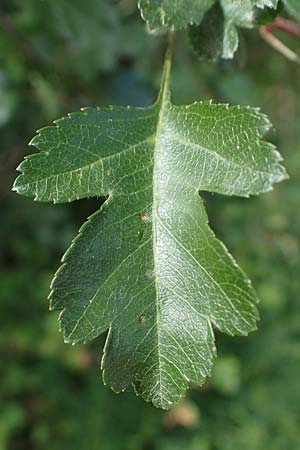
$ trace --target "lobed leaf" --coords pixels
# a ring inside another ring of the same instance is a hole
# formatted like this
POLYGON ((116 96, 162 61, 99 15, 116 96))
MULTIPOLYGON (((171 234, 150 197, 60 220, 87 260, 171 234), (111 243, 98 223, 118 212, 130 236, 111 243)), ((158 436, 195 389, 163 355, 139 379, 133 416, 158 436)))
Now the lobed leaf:
POLYGON ((236 1, 230 0, 221 0, 213 5, 214 6, 207 11, 202 21, 199 25, 194 25, 189 27, 189 35, 193 50, 201 59, 216 60, 220 58, 228 59, 232 59, 238 48, 239 42, 238 28, 252 28, 256 23, 256 7, 262 8, 269 7, 275 8, 277 3, 276 1, 263 0, 258 2, 253 0, 240 0, 236 1))
MULTIPOLYGON (((238 28, 252 28, 257 25, 260 21, 266 21, 274 19, 278 13, 278 0, 206 0, 201 2, 194 0, 175 0, 139 0, 139 6, 142 16, 151 29, 160 28, 169 28, 180 29, 189 26, 189 34, 192 46, 197 55, 201 58, 205 58, 211 60, 216 60, 220 58, 228 59, 232 59, 238 48, 239 42, 238 28)), ((300 7, 298 7, 298 0, 284 0, 284 3, 289 13, 296 18, 300 18, 300 7)))
MULTIPOLYGON (((225 14, 226 19, 231 23, 236 25, 249 27, 253 26, 254 11, 254 7, 262 8, 267 7, 276 8, 278 0, 187 0, 139 0, 138 4, 143 18, 151 29, 160 28, 171 28, 178 29, 185 28, 189 25, 198 25, 205 21, 205 15, 214 4, 221 4, 225 14)), ((288 2, 298 1, 296 0, 285 0, 288 2)))
POLYGON ((109 330, 102 364, 104 381, 119 393, 132 384, 137 394, 158 407, 167 408, 182 397, 190 383, 202 384, 210 373, 216 352, 214 329, 232 335, 245 335, 256 329, 258 315, 256 307, 257 299, 249 280, 211 230, 199 190, 246 197, 271 190, 273 184, 284 179, 287 175, 280 163, 280 156, 271 144, 262 139, 270 127, 269 120, 256 109, 201 102, 186 106, 175 106, 171 101, 166 74, 158 100, 149 108, 88 108, 57 121, 54 126, 41 129, 31 142, 40 152, 26 158, 18 168, 22 173, 15 182, 13 190, 41 201, 63 202, 91 196, 108 196, 107 201, 84 225, 63 258, 63 263, 54 278, 50 298, 51 309, 61 310, 60 320, 65 342, 84 343, 109 330))

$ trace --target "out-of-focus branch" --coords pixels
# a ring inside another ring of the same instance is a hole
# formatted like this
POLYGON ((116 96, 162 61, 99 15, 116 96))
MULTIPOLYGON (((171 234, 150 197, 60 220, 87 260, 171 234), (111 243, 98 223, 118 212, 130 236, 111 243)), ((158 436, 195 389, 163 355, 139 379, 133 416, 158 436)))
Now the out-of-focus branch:
POLYGON ((273 24, 269 25, 272 29, 278 29, 296 38, 299 37, 300 39, 300 24, 298 24, 290 20, 282 18, 283 17, 277 17, 273 24))
POLYGON ((277 29, 296 38, 300 38, 300 26, 292 21, 285 19, 281 17, 277 17, 275 21, 272 24, 263 26, 260 27, 260 33, 263 39, 277 51, 285 57, 291 61, 300 64, 300 56, 292 50, 273 34, 273 30, 277 29))

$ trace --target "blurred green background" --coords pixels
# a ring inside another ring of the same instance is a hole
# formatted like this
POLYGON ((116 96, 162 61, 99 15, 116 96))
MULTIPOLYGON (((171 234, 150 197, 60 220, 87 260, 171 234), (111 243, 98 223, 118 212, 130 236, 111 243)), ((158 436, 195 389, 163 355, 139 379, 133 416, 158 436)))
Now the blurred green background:
MULTIPOLYGON (((300 450, 300 245, 299 183, 300 179, 300 70, 262 42, 257 31, 250 31, 242 36, 240 51, 236 61, 212 65, 198 62, 193 56, 183 33, 177 34, 172 79, 174 101, 186 103, 198 99, 207 99, 260 106, 271 118, 275 128, 267 137, 277 145, 284 157, 291 180, 276 186, 272 193, 246 200, 204 194, 212 228, 229 248, 252 280, 261 298, 259 330, 246 338, 233 338, 217 335, 219 357, 216 361, 213 376, 204 387, 191 389, 183 403, 168 412, 159 411, 129 393, 117 395, 102 385, 99 366, 104 336, 87 345, 74 347, 64 344, 58 329, 57 313, 48 313, 47 297, 50 281, 63 253, 85 218, 99 207, 101 199, 84 200, 65 205, 38 204, 10 192, 16 174, 15 167, 30 150, 26 145, 37 128, 47 125, 55 118, 84 106, 119 104, 147 105, 154 100, 159 85, 164 43, 163 36, 148 33, 137 11, 135 0, 0 0, 0 201, 1 205, 0 242, 0 350, 1 372, 0 395, 0 450, 242 450, 300 450)), ((299 52, 300 41, 286 41, 299 52)))

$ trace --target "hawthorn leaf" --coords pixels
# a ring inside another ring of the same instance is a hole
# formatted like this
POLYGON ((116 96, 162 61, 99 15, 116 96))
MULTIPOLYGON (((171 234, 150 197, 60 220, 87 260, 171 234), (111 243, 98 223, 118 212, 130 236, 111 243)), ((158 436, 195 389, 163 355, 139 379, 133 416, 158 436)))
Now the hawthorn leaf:
POLYGON ((214 4, 215 0, 200 0, 202 1, 194 0, 139 0, 138 4, 143 18, 147 23, 150 29, 165 27, 173 27, 176 29, 186 28, 190 23, 199 24, 210 7, 214 4))
MULTIPOLYGON (((142 17, 147 23, 150 29, 161 28, 168 28, 180 29, 185 28, 189 25, 205 25, 206 20, 205 15, 214 5, 221 5, 224 11, 225 23, 224 31, 225 35, 224 39, 226 44, 227 39, 228 55, 232 54, 236 51, 238 44, 238 36, 236 26, 242 27, 251 28, 255 25, 255 8, 264 9, 270 8, 275 10, 279 4, 278 0, 202 0, 200 3, 199 0, 139 0, 138 4, 142 17)), ((288 10, 294 17, 299 18, 300 14, 300 9, 298 0, 283 0, 288 10)))
POLYGON ((204 16, 214 4, 221 4, 225 14, 228 39, 234 35, 235 41, 237 40, 236 31, 233 24, 238 26, 249 27, 253 26, 254 12, 254 6, 262 7, 269 6, 276 8, 277 0, 187 0, 140 0, 138 4, 142 17, 147 23, 150 29, 163 28, 171 28, 178 29, 185 28, 189 25, 198 25, 205 22, 204 16))
POLYGON ((238 28, 251 28, 259 24, 272 22, 276 17, 279 12, 277 8, 279 2, 275 0, 263 0, 259 1, 249 0, 240 0, 236 1, 230 0, 221 0, 213 5, 206 13, 201 23, 197 25, 193 25, 189 26, 189 37, 192 48, 196 54, 201 59, 206 59, 212 61, 216 61, 220 59, 232 59, 237 51, 239 44, 239 39, 238 28))
POLYGON ((256 295, 247 277, 209 227, 207 216, 199 190, 246 197, 271 190, 272 185, 286 178, 286 172, 280 164, 280 156, 272 145, 262 139, 271 126, 268 119, 256 109, 201 101, 187 106, 177 106, 171 103, 169 85, 170 62, 167 57, 160 94, 156 102, 148 108, 121 107, 87 108, 56 121, 54 126, 41 129, 31 142, 40 152, 29 156, 18 166, 21 172, 14 185, 14 191, 41 201, 64 202, 91 196, 107 196, 105 203, 84 225, 63 258, 63 263, 53 279, 50 303, 51 310, 60 310, 60 321, 65 341, 75 344, 87 342, 108 330, 102 363, 104 381, 118 393, 133 385, 135 392, 158 407, 168 408, 183 396, 190 383, 203 384, 210 373, 216 353, 214 329, 230 335, 246 335, 255 329, 258 317, 256 295))
MULTIPOLYGON (((237 51, 239 43, 238 27, 245 28, 251 28, 255 25, 256 13, 255 7, 258 6, 258 2, 251 0, 220 0, 211 8, 206 13, 201 23, 197 25, 193 25, 189 27, 189 37, 193 49, 200 59, 206 59, 215 61, 221 58, 226 59, 232 59, 237 51)), ((263 7, 263 2, 259 2, 259 6, 263 7)))

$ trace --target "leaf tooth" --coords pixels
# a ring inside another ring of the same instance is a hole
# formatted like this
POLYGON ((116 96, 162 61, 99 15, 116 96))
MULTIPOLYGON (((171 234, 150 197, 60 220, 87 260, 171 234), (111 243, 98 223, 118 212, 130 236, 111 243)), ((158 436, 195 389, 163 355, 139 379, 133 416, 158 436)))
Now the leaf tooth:
POLYGON ((90 112, 94 111, 95 109, 100 110, 98 109, 102 109, 104 108, 100 108, 98 105, 96 108, 91 107, 87 106, 89 107, 81 107, 80 109, 81 113, 85 115, 85 116, 90 112))
POLYGON ((274 156, 278 162, 280 162, 284 160, 283 156, 282 156, 273 144, 271 144, 270 147, 272 146, 272 149, 274 156))
MULTIPOLYGON (((28 144, 29 146, 33 146, 37 148, 37 143, 34 141, 37 141, 45 131, 52 130, 56 128, 56 123, 54 126, 52 125, 41 128, 37 130, 35 136, 30 140, 28 144)), ((41 150, 40 152, 45 154, 45 150, 41 150)), ((27 159, 27 156, 31 156, 33 155, 28 155, 23 159, 27 159)), ((54 121, 53 123, 55 123, 54 121)))

